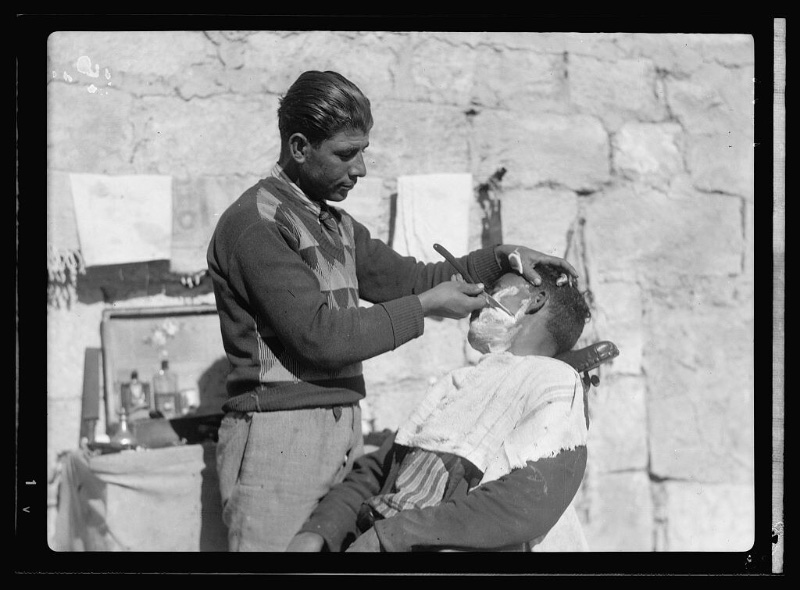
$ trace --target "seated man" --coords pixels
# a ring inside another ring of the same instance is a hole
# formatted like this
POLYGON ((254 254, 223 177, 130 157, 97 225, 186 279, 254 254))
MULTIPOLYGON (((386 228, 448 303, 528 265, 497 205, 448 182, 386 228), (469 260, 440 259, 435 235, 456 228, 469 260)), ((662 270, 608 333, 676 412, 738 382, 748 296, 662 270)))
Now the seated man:
MULTIPOLYGON (((495 285, 491 292, 514 316, 488 306, 472 315, 468 337, 471 346, 484 354, 475 366, 457 369, 433 385, 407 421, 375 451, 360 458, 344 481, 330 490, 289 545, 287 551, 531 550, 585 551, 585 540, 571 504, 583 478, 587 457, 588 414, 583 383, 576 368, 552 357, 571 351, 590 316, 586 301, 575 285, 555 287, 561 271, 553 267, 537 266, 543 284, 536 287, 517 274, 507 273, 495 285), (547 547, 547 541, 557 537, 568 542, 547 547)), ((617 355, 614 345, 607 343, 602 361, 617 355)))

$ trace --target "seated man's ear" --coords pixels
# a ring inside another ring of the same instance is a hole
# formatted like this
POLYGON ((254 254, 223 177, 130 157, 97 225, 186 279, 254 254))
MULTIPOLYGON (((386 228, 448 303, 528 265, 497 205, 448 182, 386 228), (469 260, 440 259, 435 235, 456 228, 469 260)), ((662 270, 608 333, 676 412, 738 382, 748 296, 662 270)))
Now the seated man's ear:
POLYGON ((547 292, 543 290, 539 289, 534 289, 531 293, 532 301, 528 304, 525 314, 532 314, 536 313, 541 310, 547 301, 548 297, 547 292))

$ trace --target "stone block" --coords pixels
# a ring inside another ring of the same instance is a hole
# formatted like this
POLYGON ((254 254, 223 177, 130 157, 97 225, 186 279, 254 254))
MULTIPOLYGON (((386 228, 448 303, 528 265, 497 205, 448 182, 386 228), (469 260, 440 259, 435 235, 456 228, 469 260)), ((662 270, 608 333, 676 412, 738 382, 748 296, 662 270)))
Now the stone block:
POLYGON ((656 81, 655 65, 648 59, 617 59, 613 61, 604 61, 592 56, 570 54, 568 65, 569 100, 585 112, 591 113, 601 118, 609 130, 616 130, 627 120, 633 118, 652 121, 663 120, 666 114, 665 106, 659 101, 655 91, 656 81))
POLYGON ((699 36, 703 55, 706 61, 720 63, 726 66, 754 65, 755 60, 755 41, 753 36, 748 34, 710 34, 699 36))
POLYGON ((614 376, 602 376, 600 386, 591 388, 589 396, 590 422, 588 445, 589 459, 593 466, 594 473, 601 474, 618 471, 646 470, 648 463, 648 452, 646 383, 642 377, 614 376))
POLYGON ((510 49, 531 52, 557 54, 562 55, 567 47, 569 34, 559 33, 533 32, 507 31, 491 31, 482 33, 481 43, 489 46, 500 52, 510 49))
POLYGON ((562 54, 542 53, 531 51, 500 51, 497 47, 482 45, 477 51, 472 99, 473 104, 485 107, 496 108, 527 112, 544 110, 545 103, 549 109, 566 103, 566 85, 564 61, 562 54))
POLYGON ((593 196, 587 201, 585 209, 586 222, 584 228, 588 262, 595 276, 613 275, 654 277, 684 274, 718 276, 736 275, 740 273, 743 247, 741 209, 740 201, 729 196, 712 194, 695 194, 673 190, 668 194, 638 186, 615 186, 593 196))
POLYGON ((699 67, 703 61, 703 41, 704 35, 679 33, 671 34, 657 33, 649 34, 639 33, 620 36, 616 41, 619 51, 629 58, 645 58, 651 60, 658 69, 671 76, 682 77, 688 75, 699 67))
POLYGON ((608 552, 647 552, 653 550, 653 506, 650 487, 650 480, 644 471, 635 471, 620 473, 596 473, 590 453, 587 469, 583 484, 576 497, 576 509, 584 529, 590 551, 599 553, 608 552))
POLYGON ((755 494, 752 484, 713 484, 678 481, 667 481, 660 484, 665 490, 659 495, 663 500, 663 505, 658 508, 664 523, 664 547, 658 547, 660 551, 704 552, 746 552, 752 548, 755 540, 755 494))
POLYGON ((682 130, 680 126, 674 123, 664 123, 658 124, 631 122, 623 125, 612 138, 614 168, 625 177, 641 183, 655 186, 668 187, 673 177, 683 172, 683 158, 680 148, 682 130))
POLYGON ((649 34, 637 33, 614 36, 614 43, 619 54, 630 58, 643 57, 652 60, 657 67, 671 77, 684 78, 699 69, 706 62, 734 67, 753 64, 753 37, 748 35, 722 34, 675 33, 670 34, 658 33, 649 34))
POLYGON ((49 82, 47 89, 47 144, 48 168, 71 172, 130 173, 135 141, 130 120, 137 107, 129 94, 118 91, 89 92, 84 84, 59 82, 49 82))
POLYGON ((744 197, 751 202, 754 197, 755 167, 755 147, 749 134, 734 131, 701 136, 691 135, 687 137, 687 145, 686 160, 693 184, 698 190, 733 194, 744 197))
POLYGON ((508 172, 502 184, 507 188, 529 187, 539 185, 560 185, 572 190, 595 190, 610 179, 608 136, 598 119, 583 115, 566 116, 559 114, 526 114, 504 111, 483 111, 473 119, 473 132, 475 156, 479 170, 473 173, 479 178, 488 177, 502 165, 508 172))
POLYGON ((640 375, 642 371, 642 357, 644 330, 642 293, 638 283, 631 281, 605 281, 602 276, 592 281, 591 288, 593 303, 592 319, 598 339, 613 341, 620 351, 619 356, 609 363, 603 366, 603 372, 615 375, 640 375))
POLYGON ((468 146, 469 128, 466 118, 460 108, 420 103, 398 102, 387 100, 373 105, 374 126, 370 134, 370 144, 366 159, 369 173, 382 178, 394 178, 407 174, 462 173, 470 170, 470 162, 468 146))
POLYGON ((116 74, 124 72, 128 75, 139 75, 156 79, 185 74, 190 64, 196 63, 198 56, 214 55, 213 46, 201 31, 57 31, 48 37, 48 59, 60 68, 75 67, 81 57, 89 58, 91 65, 84 59, 81 64, 89 65, 89 71, 94 72, 96 68, 100 75, 97 79, 103 80, 108 69, 112 82, 116 74))
POLYGON ((582 57, 592 57, 598 60, 613 61, 625 58, 625 53, 620 50, 620 44, 631 35, 623 33, 579 33, 571 32, 558 35, 564 46, 564 50, 570 60, 573 56, 582 57))
POLYGON ((578 212, 578 197, 573 191, 548 188, 544 187, 530 190, 514 189, 500 192, 503 235, 503 243, 522 245, 555 256, 563 257, 566 253, 568 234, 576 220, 578 212))
POLYGON ((425 330, 422 336, 394 350, 364 361, 364 375, 368 383, 387 383, 417 379, 437 379, 452 370, 466 365, 465 346, 468 327, 468 318, 460 320, 425 318, 425 330))
POLYGON ((471 47, 453 39, 451 33, 415 34, 409 57, 409 80, 411 93, 403 92, 404 96, 415 101, 454 105, 465 105, 469 104, 475 79, 481 71, 480 64, 476 63, 476 53, 471 47))
POLYGON ((648 402, 651 472, 660 477, 691 479, 703 482, 751 482, 753 476, 754 458, 754 311, 751 291, 726 278, 708 279, 686 278, 653 290, 646 307, 644 331, 647 335, 643 357, 644 371, 648 378, 648 402))
POLYGON ((615 44, 626 57, 646 57, 654 62, 657 67, 673 77, 681 78, 691 74, 700 68, 704 63, 719 64, 728 67, 737 67, 754 64, 754 41, 752 35, 730 34, 706 34, 684 33, 666 34, 660 33, 648 34, 639 33, 618 36, 615 40, 615 44))
POLYGON ((170 174, 177 176, 208 175, 253 175, 263 178, 279 158, 280 142, 277 124, 277 98, 272 96, 249 99, 232 96, 216 96, 211 98, 186 101, 176 98, 151 97, 137 110, 134 122, 138 144, 134 159, 137 168, 152 173, 170 174))
POLYGON ((718 64, 703 63, 690 77, 665 79, 666 91, 671 112, 688 132, 696 135, 713 134, 725 135, 729 132, 742 134, 752 140, 754 136, 754 66, 744 66, 740 68, 727 68, 718 64))
POLYGON ((267 91, 282 95, 304 70, 334 70, 345 76, 359 87, 375 105, 376 100, 390 95, 393 87, 393 76, 401 49, 406 42, 407 34, 376 31, 326 31, 303 30, 299 31, 255 31, 248 35, 242 44, 242 72, 263 72, 267 91), (364 57, 369 54, 370 67, 364 68, 364 57))
MULTIPOLYGON (((181 80, 176 80, 175 91, 182 99, 187 100, 207 98, 214 95, 235 94, 240 96, 259 95, 269 92, 271 77, 271 72, 255 73, 251 70, 229 68, 215 60, 195 65, 181 80)), ((126 79, 126 86, 130 85, 126 79)))

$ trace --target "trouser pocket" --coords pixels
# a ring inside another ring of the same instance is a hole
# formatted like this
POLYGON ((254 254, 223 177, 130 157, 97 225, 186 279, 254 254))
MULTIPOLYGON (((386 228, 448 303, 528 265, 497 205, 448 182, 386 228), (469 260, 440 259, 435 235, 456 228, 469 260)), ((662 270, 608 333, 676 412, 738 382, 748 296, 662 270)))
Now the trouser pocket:
POLYGON ((216 451, 216 460, 222 509, 224 510, 238 481, 247 446, 252 420, 252 414, 240 412, 228 412, 222 419, 218 433, 218 441, 216 451))

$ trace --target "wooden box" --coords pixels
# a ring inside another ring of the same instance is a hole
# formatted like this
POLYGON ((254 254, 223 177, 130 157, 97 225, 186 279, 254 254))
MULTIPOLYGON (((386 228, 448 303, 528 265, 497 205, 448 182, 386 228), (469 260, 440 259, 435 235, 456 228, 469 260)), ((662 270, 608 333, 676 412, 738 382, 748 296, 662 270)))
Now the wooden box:
MULTIPOLYGON (((132 372, 137 370, 139 380, 149 392, 147 398, 151 410, 156 410, 153 379, 165 358, 169 361, 169 369, 177 375, 177 394, 187 400, 194 399, 197 405, 186 413, 166 417, 175 431, 181 434, 181 438, 192 438, 192 432, 200 424, 206 425, 222 414, 221 408, 227 397, 225 385, 229 364, 223 348, 217 311, 214 305, 190 305, 185 306, 109 309, 104 311, 101 328, 103 386, 106 432, 112 436, 118 430, 123 396, 128 388, 132 372)), ((139 411, 130 417, 131 428, 136 434, 138 424, 142 433, 151 429, 154 417, 158 418, 158 414, 139 411)))

